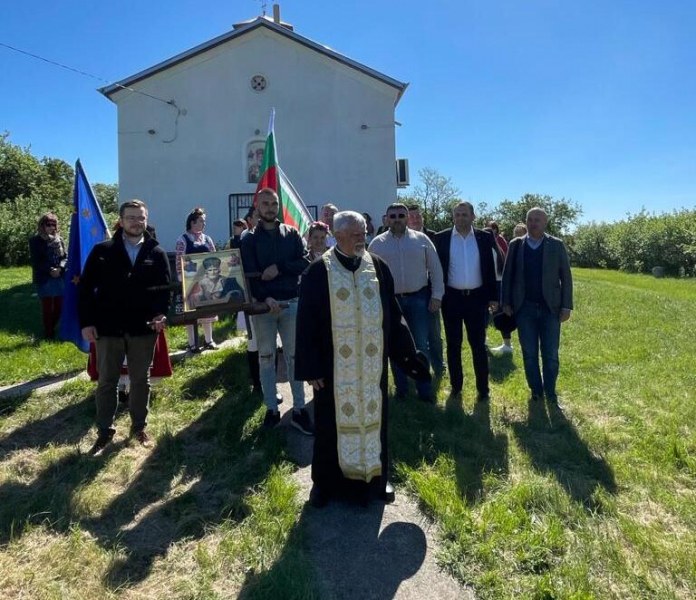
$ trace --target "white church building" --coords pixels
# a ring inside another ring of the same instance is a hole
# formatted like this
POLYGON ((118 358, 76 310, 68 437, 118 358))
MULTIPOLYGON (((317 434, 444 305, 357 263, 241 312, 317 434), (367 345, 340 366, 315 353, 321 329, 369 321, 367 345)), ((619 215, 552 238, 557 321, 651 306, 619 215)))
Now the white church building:
POLYGON ((231 221, 243 215, 252 201, 271 111, 275 107, 275 132, 279 163, 315 217, 319 206, 331 202, 341 208, 370 213, 377 228, 385 207, 396 199, 395 108, 408 84, 389 77, 302 36, 281 20, 276 6, 273 19, 263 16, 234 26, 231 31, 100 90, 118 109, 119 198, 140 198, 148 204, 152 222, 165 249, 173 251, 174 241, 184 230, 186 214, 197 205, 205 208, 208 216, 207 232, 217 243, 229 239, 231 221))

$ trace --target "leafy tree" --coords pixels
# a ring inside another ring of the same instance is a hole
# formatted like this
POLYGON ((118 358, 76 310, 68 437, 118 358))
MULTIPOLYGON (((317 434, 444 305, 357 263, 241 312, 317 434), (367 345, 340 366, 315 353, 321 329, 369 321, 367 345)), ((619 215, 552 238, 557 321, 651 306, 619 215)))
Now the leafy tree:
POLYGON ((414 187, 412 195, 402 195, 399 200, 407 204, 414 203, 420 205, 426 227, 439 231, 451 225, 451 209, 459 200, 460 190, 455 186, 450 178, 443 175, 433 168, 426 167, 419 170, 420 185, 414 187))
MULTIPOLYGON (((41 214, 50 211, 57 214, 61 228, 61 235, 68 241, 74 179, 74 168, 62 159, 46 157, 39 160, 31 154, 30 147, 22 147, 9 142, 9 133, 0 133, 0 265, 7 266, 28 263, 28 238, 36 232, 36 224, 41 214)), ((118 186, 114 184, 97 184, 93 187, 108 223, 115 219, 118 200, 118 186)))
POLYGON ((111 184, 97 183, 92 186, 103 213, 117 213, 119 205, 118 184, 111 184))
POLYGON ((4 202, 22 197, 28 197, 35 194, 41 197, 50 204, 71 203, 74 172, 72 167, 62 159, 45 157, 40 160, 31 154, 30 146, 23 148, 9 142, 9 133, 0 134, 0 202, 4 202))
POLYGON ((45 157, 41 159, 42 173, 41 182, 37 191, 42 197, 53 200, 54 202, 71 203, 72 201, 74 178, 74 170, 72 166, 62 159, 45 157))
POLYGON ((491 210, 486 203, 481 203, 477 210, 477 224, 483 226, 488 220, 495 220, 498 224, 501 231, 510 237, 516 223, 525 222, 528 210, 535 207, 542 207, 548 213, 548 222, 547 231, 552 235, 559 236, 568 234, 571 227, 582 214, 582 209, 579 204, 564 198, 556 200, 551 195, 527 194, 523 195, 518 201, 504 200, 491 210))
POLYGON ((16 199, 20 196, 28 196, 36 190, 42 179, 42 164, 30 152, 30 147, 23 148, 10 142, 8 131, 0 134, 0 202, 16 199))

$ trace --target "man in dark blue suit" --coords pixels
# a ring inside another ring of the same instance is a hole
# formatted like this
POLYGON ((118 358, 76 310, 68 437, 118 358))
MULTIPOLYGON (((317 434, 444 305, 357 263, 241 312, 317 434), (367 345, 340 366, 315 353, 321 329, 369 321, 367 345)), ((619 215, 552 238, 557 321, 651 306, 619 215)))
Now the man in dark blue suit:
POLYGON ((489 399, 489 373, 488 358, 485 342, 488 309, 496 311, 498 307, 495 272, 493 257, 495 241, 492 234, 472 227, 475 216, 473 205, 468 202, 461 202, 453 208, 454 227, 436 234, 434 242, 442 265, 446 288, 442 303, 442 312, 447 344, 447 358, 452 394, 461 394, 463 383, 461 348, 463 340, 462 322, 466 327, 467 339, 471 348, 478 400, 485 401, 489 399))

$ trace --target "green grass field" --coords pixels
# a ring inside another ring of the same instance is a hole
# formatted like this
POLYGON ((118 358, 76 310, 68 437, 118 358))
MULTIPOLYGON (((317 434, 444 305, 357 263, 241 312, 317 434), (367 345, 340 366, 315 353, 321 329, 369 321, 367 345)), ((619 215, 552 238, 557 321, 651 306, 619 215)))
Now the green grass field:
MULTIPOLYGON (((435 407, 412 400, 392 404, 390 428, 394 477, 403 492, 408 490, 441 530, 440 564, 483 598, 696 598, 696 380, 693 355, 696 282, 590 270, 575 270, 576 310, 562 331, 560 393, 561 408, 529 402, 517 343, 513 357, 492 358, 492 402, 476 406, 470 357, 464 354, 465 380, 463 402, 449 399, 445 380, 435 407)), ((83 381, 69 382, 55 393, 0 400, 0 596, 6 598, 308 598, 319 597, 300 522, 303 502, 290 473, 296 468, 286 454, 282 434, 260 432, 264 409, 248 392, 242 347, 203 355, 178 365, 172 378, 160 382, 154 394, 150 429, 158 441, 153 451, 117 442, 115 450, 95 460, 80 453, 92 442, 93 385, 83 381)), ((38 342, 38 301, 31 297, 28 269, 4 269, 0 275, 0 351, 3 359, 0 385, 83 368, 84 356, 66 344, 38 342)), ((182 330, 173 330, 169 338, 172 348, 186 343, 182 330)), ((119 432, 127 431, 127 415, 119 416, 119 432)), ((490 329, 491 343, 498 345, 500 336, 490 329)))

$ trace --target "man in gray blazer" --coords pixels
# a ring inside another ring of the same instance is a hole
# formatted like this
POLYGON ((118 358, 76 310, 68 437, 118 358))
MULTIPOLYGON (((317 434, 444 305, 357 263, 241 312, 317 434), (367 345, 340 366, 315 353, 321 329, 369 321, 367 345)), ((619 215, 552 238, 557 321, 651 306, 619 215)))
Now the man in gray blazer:
POLYGON ((567 251, 562 241, 545 233, 548 217, 542 208, 535 207, 529 210, 526 217, 527 235, 516 238, 510 243, 502 279, 502 301, 505 314, 515 316, 523 359, 526 378, 533 399, 540 400, 544 394, 549 402, 557 402, 556 383, 559 371, 560 324, 568 320, 573 309, 572 290, 572 279, 567 251), (539 367, 539 349, 541 353, 542 370, 539 367))

